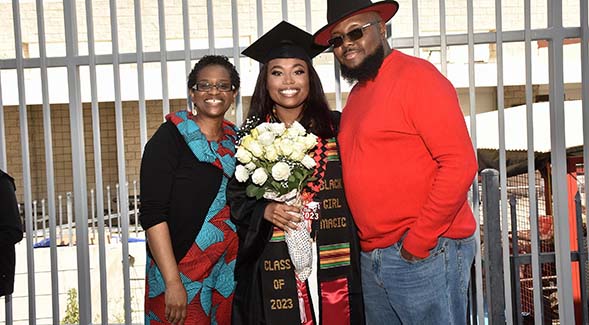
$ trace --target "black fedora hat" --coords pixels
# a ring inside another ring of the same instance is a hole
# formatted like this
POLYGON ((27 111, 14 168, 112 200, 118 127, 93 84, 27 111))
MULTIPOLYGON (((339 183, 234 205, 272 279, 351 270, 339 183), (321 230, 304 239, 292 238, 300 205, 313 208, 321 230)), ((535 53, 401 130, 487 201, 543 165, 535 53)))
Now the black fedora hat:
POLYGON ((382 20, 385 22, 391 19, 396 13, 399 7, 398 2, 393 0, 386 0, 373 3, 369 0, 327 0, 327 25, 316 32, 313 37, 315 42, 320 45, 326 46, 328 45, 328 41, 331 37, 331 30, 341 21, 355 15, 371 11, 376 12, 380 15, 382 20))

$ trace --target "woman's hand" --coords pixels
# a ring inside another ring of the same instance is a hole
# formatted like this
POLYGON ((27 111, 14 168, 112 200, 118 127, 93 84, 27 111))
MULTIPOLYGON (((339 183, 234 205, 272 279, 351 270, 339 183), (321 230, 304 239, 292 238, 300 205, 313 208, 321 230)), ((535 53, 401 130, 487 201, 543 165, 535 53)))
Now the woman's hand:
POLYGON ((187 294, 183 284, 180 279, 180 275, 173 251, 171 238, 167 222, 162 222, 147 229, 146 234, 148 243, 154 259, 161 272, 166 287, 164 299, 165 307, 165 317, 168 322, 179 325, 183 325, 186 317, 187 298, 187 294))
POLYGON ((297 223, 301 221, 300 213, 300 209, 296 207, 285 204, 284 203, 272 202, 267 205, 264 212, 264 219, 265 219, 279 228, 285 231, 289 231, 289 229, 297 230, 297 223))
POLYGON ((175 281, 166 285, 165 296, 165 314, 166 320, 172 324, 183 325, 186 318, 187 294, 185 289, 183 285, 180 281, 175 281))

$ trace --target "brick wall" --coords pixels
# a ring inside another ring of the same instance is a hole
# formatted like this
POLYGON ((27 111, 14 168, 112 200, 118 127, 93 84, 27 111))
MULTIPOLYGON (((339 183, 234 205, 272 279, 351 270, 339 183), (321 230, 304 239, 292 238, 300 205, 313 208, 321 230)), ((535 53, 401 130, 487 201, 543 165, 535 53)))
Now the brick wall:
MULTIPOLYGON (((505 108, 522 105, 526 103, 526 89, 525 85, 518 85, 514 86, 504 86, 504 104, 505 108)), ((538 93, 539 85, 533 85, 532 88, 533 93, 532 98, 534 99, 538 93)))
MULTIPOLYGON (((73 190, 71 136, 70 129, 69 106, 61 104, 51 105, 51 120, 55 189, 57 195, 62 195, 73 190)), ((42 107, 37 105, 27 107, 32 198, 39 200, 47 197, 45 146, 42 107)), ((113 189, 118 180, 118 169, 116 129, 114 103, 99 103, 100 140, 103 186, 110 185, 113 189)), ((127 182, 138 180, 141 156, 141 150, 139 120, 139 107, 137 102, 124 102, 123 107, 124 135, 127 182)), ((7 146, 7 161, 8 171, 16 180, 19 201, 23 202, 22 149, 20 142, 20 119, 17 107, 7 105, 4 109, 5 127, 5 134, 7 146)), ((88 191, 95 187, 95 174, 93 130, 91 105, 86 102, 83 106, 84 130, 84 137, 88 191)), ((147 128, 148 139, 163 121, 161 101, 148 101, 146 104, 147 128)), ((170 104, 170 110, 178 110, 184 108, 185 100, 172 100, 170 104)))

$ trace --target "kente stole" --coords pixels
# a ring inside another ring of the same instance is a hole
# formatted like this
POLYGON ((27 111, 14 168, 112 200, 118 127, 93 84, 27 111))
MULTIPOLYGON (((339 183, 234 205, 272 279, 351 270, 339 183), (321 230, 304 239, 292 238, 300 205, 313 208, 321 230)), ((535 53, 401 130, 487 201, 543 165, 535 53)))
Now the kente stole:
MULTIPOLYGON (((320 302, 311 302, 307 289, 303 294, 308 316, 311 312, 313 303, 320 303, 321 322, 313 318, 313 323, 326 325, 333 324, 350 324, 350 302, 348 296, 352 270, 350 264, 350 249, 351 231, 347 226, 352 224, 343 189, 341 175, 341 166, 336 139, 330 139, 320 139, 313 156, 317 163, 314 174, 316 181, 309 183, 307 188, 311 193, 313 200, 320 203, 320 216, 318 220, 313 221, 312 237, 316 239, 318 250, 317 263, 313 266, 317 271, 320 302)), ((266 321, 270 324, 300 324, 301 319, 294 268, 290 260, 286 243, 284 241, 284 232, 275 227, 272 236, 261 257, 262 296, 266 321)), ((312 324, 308 318, 305 324, 312 324)))

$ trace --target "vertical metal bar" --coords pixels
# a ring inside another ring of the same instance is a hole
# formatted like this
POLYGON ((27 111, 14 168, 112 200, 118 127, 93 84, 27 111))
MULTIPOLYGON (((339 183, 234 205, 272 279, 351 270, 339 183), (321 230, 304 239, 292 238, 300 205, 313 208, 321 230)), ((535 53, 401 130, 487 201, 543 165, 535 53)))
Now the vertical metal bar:
MULTIPOLYGON (((126 181, 124 187, 120 188, 121 194, 120 204, 122 205, 120 221, 119 225, 120 225, 122 233, 122 254, 123 270, 124 292, 125 320, 126 324, 130 324, 132 322, 131 293, 131 286, 130 288, 131 281, 130 277, 129 244, 129 214, 128 191, 128 184, 126 181)), ((124 149, 120 149, 122 150, 124 155, 124 149)))
POLYGON ((343 108, 342 106, 342 102, 341 81, 340 68, 340 64, 338 60, 334 60, 334 78, 335 78, 334 82, 335 88, 336 110, 340 111, 341 112, 343 108))
POLYGON ((136 41, 136 61, 138 81, 139 119, 140 134, 141 154, 147 141, 147 117, 145 97, 145 78, 144 73, 143 50, 141 8, 141 0, 134 0, 135 35, 136 41))
MULTIPOLYGON (((52 315, 53 323, 55 324, 59 323, 60 318, 59 315, 59 282, 57 246, 57 242, 58 238, 56 234, 56 221, 55 202, 54 198, 53 213, 50 212, 48 216, 49 220, 50 255, 51 280, 52 300, 52 315)), ((54 193, 53 197, 56 195, 54 193)), ((51 212, 51 206, 50 209, 51 212)))
POLYGON ((16 60, 19 106, 20 138, 22 154, 23 182, 25 220, 26 224, 27 262, 28 284, 29 320, 32 325, 36 324, 35 281, 34 254, 33 247, 33 228, 32 203, 29 146, 28 123, 25 89, 21 29, 19 0, 13 0, 12 2, 16 60))
POLYGON ((264 33, 263 30, 263 0, 256 0, 256 7, 257 27, 257 38, 261 38, 259 37, 264 33))
POLYGON ((414 56, 419 57, 419 15, 418 0, 412 0, 412 6, 413 28, 413 42, 414 56))
POLYGON ((5 317, 6 325, 12 325, 13 323, 13 314, 12 299, 12 295, 6 295, 5 297, 4 295, 5 303, 5 317))
POLYGON ((312 33, 312 24, 311 5, 311 0, 305 0, 305 14, 306 30, 310 33, 312 33))
POLYGON ((109 236, 113 237, 112 236, 112 212, 111 201, 112 203, 110 187, 108 184, 106 188, 107 190, 107 206, 108 216, 109 232, 109 236))
POLYGON ((91 228, 92 240, 91 244, 95 244, 96 242, 96 236, 95 227, 96 221, 95 202, 95 195, 94 188, 90 190, 91 210, 90 208, 91 214, 91 222, 90 226, 91 228))
POLYGON ((66 210, 68 225, 69 235, 68 242, 68 246, 71 247, 73 246, 73 230, 74 232, 73 225, 73 209, 71 197, 71 192, 67 192, 66 195, 66 210))
POLYGON ((120 198, 121 200, 120 189, 121 191, 119 184, 116 184, 115 188, 116 194, 116 207, 117 215, 116 213, 117 228, 118 240, 121 241, 121 211, 120 198))
POLYGON ((41 213, 42 231, 42 235, 43 239, 46 239, 46 225, 45 221, 46 211, 46 203, 45 199, 42 199, 41 202, 41 213))
MULTIPOLYGON (((44 12, 43 1, 36 0, 37 14, 37 24, 39 45, 40 57, 41 87, 43 107, 43 117, 44 139, 47 187, 48 208, 49 216, 50 259, 51 275, 52 317, 53 323, 59 323, 59 288, 57 256, 57 248, 55 228, 56 203, 55 200, 55 181, 53 151, 51 117, 51 112, 49 100, 47 62, 46 44, 44 22, 44 12)), ((45 211, 43 211, 43 239, 45 237, 45 211)), ((45 206, 43 202, 43 210, 45 206)))
MULTIPOLYGON (((239 22, 238 7, 237 0, 231 0, 232 29, 233 51, 234 64, 238 72, 241 67, 240 62, 240 57, 239 34, 239 27, 238 20, 239 22)), ((243 112, 242 95, 240 91, 237 96, 235 101, 236 123, 237 125, 241 125, 243 122, 243 112)))
POLYGON ((162 99, 163 117, 169 113, 169 106, 168 83, 168 78, 167 55, 166 35, 165 22, 165 4, 164 0, 158 0, 158 16, 159 30, 160 52, 160 64, 162 84, 162 99))
POLYGON ((97 91, 97 82, 96 63, 92 0, 86 0, 86 19, 88 43, 89 69, 90 77, 93 138, 94 165, 95 169, 96 205, 98 236, 99 264, 100 292, 100 313, 102 325, 107 325, 108 321, 108 296, 107 285, 106 262, 106 254, 104 230, 104 197, 102 171, 102 155, 100 125, 100 116, 97 91))
MULTIPOLYGON (((503 259, 503 251, 499 248, 501 241, 501 229, 499 221, 500 217, 499 186, 499 174, 496 170, 486 169, 481 172, 482 180, 482 190, 484 225, 485 248, 484 253, 485 257, 486 289, 486 300, 488 308, 488 324, 505 324, 506 320, 506 305, 504 293, 504 289, 505 283, 502 275, 504 271, 504 264, 499 262, 503 259)), ((506 324, 513 324, 512 321, 506 324)))
MULTIPOLYGON (((185 71, 185 75, 188 76, 192 68, 191 59, 190 31, 190 23, 189 25, 190 20, 189 11, 188 0, 182 0, 183 27, 184 52, 185 71)), ((190 110, 192 107, 192 100, 191 102, 190 94, 188 90, 186 90, 186 102, 187 110, 190 110)))
MULTIPOLYGON (((584 0, 580 0, 580 15, 581 37, 581 81, 582 79, 581 88, 583 118, 583 143, 584 173, 585 185, 585 206, 589 208, 589 168, 586 167, 589 163, 589 19, 588 15, 589 7, 588 1, 584 0)), ((589 255, 589 246, 588 244, 586 253, 589 255)), ((0 128, 2 127, 1 120, 0 122, 0 128)))
POLYGON ((441 63, 441 71, 443 75, 447 76, 447 50, 446 27, 446 15, 445 0, 439 0, 439 9, 440 13, 439 17, 440 21, 440 47, 441 59, 440 57, 441 63))
POLYGON ((539 252, 538 220, 537 200, 535 170, 534 134, 533 115, 533 99, 532 76, 531 28, 531 0, 524 0, 524 27, 526 83, 526 116, 527 136, 528 186, 529 211, 531 246, 531 260, 533 291, 534 307, 534 320, 536 325, 543 324, 544 313, 541 271, 541 266, 539 260, 539 252))
MULTIPOLYGON (((259 39, 262 35, 264 31, 263 30, 263 0, 256 0, 256 14, 257 20, 256 18, 257 26, 257 38, 259 39)), ((261 69, 262 65, 260 62, 259 66, 261 69)))
POLYGON ((38 223, 37 216, 38 218, 37 200, 33 200, 33 217, 34 235, 34 240, 35 244, 37 242, 38 232, 38 223))
POLYGON ((215 41, 214 24, 214 20, 213 1, 211 0, 207 0, 207 26, 209 50, 210 55, 211 54, 215 54, 215 41))
POLYGON ((561 324, 574 324, 574 309, 572 295, 572 281, 568 218, 568 202, 567 169, 565 140, 564 99, 563 50, 564 32, 562 22, 562 1, 558 0, 548 1, 548 26, 553 32, 553 36, 549 41, 549 81, 550 116, 551 158, 552 168, 553 212, 555 235, 555 244, 559 315, 561 324))
POLYGON ((133 180, 133 196, 134 212, 135 232, 135 237, 138 237, 139 226, 138 211, 139 213, 138 206, 138 201, 139 197, 137 193, 137 180, 133 180))
POLYGON ((6 171, 7 169, 6 145, 5 138, 5 132, 4 113, 4 109, 2 97, 1 74, 1 68, 0 70, 0 169, 6 171))
POLYGON ((84 136, 84 127, 81 98, 79 66, 76 65, 74 58, 78 57, 78 43, 76 9, 76 2, 63 0, 66 43, 66 49, 69 97, 69 106, 72 150, 73 183, 75 197, 76 241, 78 276, 79 310, 80 324, 88 324, 92 322, 91 305, 91 293, 89 263, 88 230, 87 224, 88 218, 86 167, 84 136))
POLYGON ((503 81, 503 41, 502 18, 502 0, 495 0, 496 39, 497 67, 497 95, 498 117, 499 143, 499 167, 500 177, 501 199, 502 242, 503 252, 504 275, 505 287, 505 314, 508 324, 514 323, 512 309, 513 306, 511 296, 511 280, 509 256, 510 257, 508 236, 509 220, 507 209, 507 178, 505 134, 504 94, 503 81))
POLYGON ((282 20, 288 21, 288 0, 281 0, 282 8, 282 20))
MULTIPOLYGON (((111 37, 112 41, 114 91, 115 97, 115 115, 117 151, 118 175, 118 180, 121 186, 117 186, 117 193, 118 197, 117 204, 117 210, 120 214, 120 218, 117 223, 119 231, 119 239, 121 236, 121 225, 122 227, 122 241, 123 281, 125 320, 126 325, 132 322, 131 312, 130 276, 129 272, 128 221, 129 216, 128 211, 129 206, 128 201, 128 190, 126 184, 126 177, 125 154, 123 110, 121 96, 121 82, 119 58, 119 51, 118 30, 116 0, 110 0, 111 37)), ((163 33, 165 44, 165 26, 162 13, 159 13, 160 17, 160 36, 163 33)), ((158 8, 163 10, 163 6, 158 8)))
MULTIPOLYGON (((341 90, 340 83, 339 66, 336 59, 334 60, 335 64, 334 69, 334 75, 336 87, 335 91, 336 101, 336 109, 340 111, 342 110, 341 106, 341 90)), ((312 28, 311 2, 311 0, 305 0, 305 27, 307 32, 313 33, 312 28)))
POLYGON ((517 324, 523 324, 523 320, 521 312, 521 288, 519 272, 520 266, 519 257, 518 232, 517 223, 517 219, 516 200, 515 195, 511 195, 509 199, 510 216, 512 227, 511 241, 512 253, 511 262, 513 275, 512 280, 512 285, 514 289, 512 292, 513 299, 515 302, 513 319, 517 320, 517 324))
MULTIPOLYGON (((474 148, 476 153, 477 145, 476 102, 476 90, 474 52, 474 17, 473 0, 467 0, 467 24, 468 46, 468 63, 469 85, 469 105, 470 127, 470 133, 474 148)), ((481 242, 480 228, 479 226, 475 232, 477 251, 474 262, 475 266, 475 281, 474 285, 476 289, 477 299, 476 312, 479 324, 484 324, 484 307, 482 271, 481 242)), ((477 225, 481 224, 479 196, 479 187, 478 180, 475 176, 472 187, 472 192, 473 196, 472 201, 472 206, 477 225)))
POLYGON ((59 220, 59 226, 60 224, 59 231, 59 237, 63 243, 63 210, 62 195, 58 195, 58 202, 59 220))

